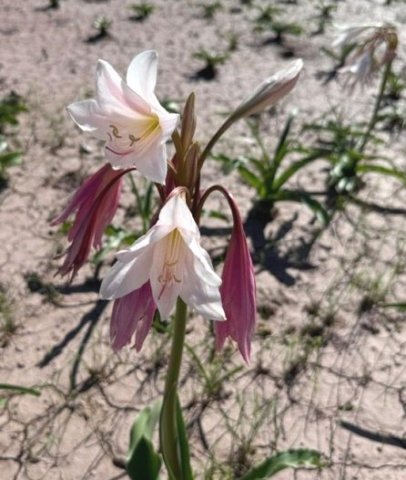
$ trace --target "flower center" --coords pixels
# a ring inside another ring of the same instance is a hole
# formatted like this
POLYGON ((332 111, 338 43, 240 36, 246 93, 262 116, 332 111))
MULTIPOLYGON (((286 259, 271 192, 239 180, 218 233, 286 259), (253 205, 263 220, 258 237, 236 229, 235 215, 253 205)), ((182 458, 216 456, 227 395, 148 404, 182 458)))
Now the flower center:
POLYGON ((177 275, 176 269, 178 264, 182 248, 183 240, 181 235, 177 229, 174 229, 165 240, 166 246, 162 271, 158 278, 158 281, 162 287, 158 297, 159 300, 167 287, 169 287, 175 283, 181 283, 182 280, 177 275))

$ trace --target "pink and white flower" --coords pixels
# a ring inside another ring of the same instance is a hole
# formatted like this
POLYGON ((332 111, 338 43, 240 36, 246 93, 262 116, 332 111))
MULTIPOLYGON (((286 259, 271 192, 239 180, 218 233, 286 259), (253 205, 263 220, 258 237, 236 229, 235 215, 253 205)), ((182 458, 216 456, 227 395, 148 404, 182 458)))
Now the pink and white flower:
POLYGON ((213 320, 226 320, 221 300, 220 290, 221 280, 214 271, 209 255, 200 245, 200 232, 186 203, 180 195, 173 195, 161 209, 157 223, 142 237, 135 242, 131 247, 116 254, 117 261, 105 278, 102 283, 100 293, 101 297, 107 299, 119 299, 140 288, 146 283, 150 282, 153 299, 160 313, 161 317, 167 319, 170 315, 179 296, 186 304, 204 317, 213 320))
POLYGON ((68 111, 75 122, 83 131, 90 132, 96 137, 105 141, 105 151, 107 159, 115 169, 135 167, 146 177, 152 181, 160 183, 164 183, 167 171, 167 153, 165 144, 172 134, 178 121, 178 115, 170 113, 163 108, 154 93, 157 74, 157 61, 158 57, 156 51, 145 51, 134 58, 128 68, 125 82, 109 63, 102 60, 98 60, 96 80, 96 99, 83 100, 72 104, 68 106, 68 111))

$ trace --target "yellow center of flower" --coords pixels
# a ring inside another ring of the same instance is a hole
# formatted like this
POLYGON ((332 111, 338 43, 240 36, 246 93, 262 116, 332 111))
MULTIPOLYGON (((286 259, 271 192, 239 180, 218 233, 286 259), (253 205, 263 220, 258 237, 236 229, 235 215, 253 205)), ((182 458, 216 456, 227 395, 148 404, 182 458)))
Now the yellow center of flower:
POLYGON ((181 254, 183 239, 177 228, 175 229, 164 239, 166 246, 162 271, 158 278, 158 281, 162 287, 158 297, 160 299, 166 288, 174 283, 181 283, 181 279, 176 276, 176 268, 181 254))

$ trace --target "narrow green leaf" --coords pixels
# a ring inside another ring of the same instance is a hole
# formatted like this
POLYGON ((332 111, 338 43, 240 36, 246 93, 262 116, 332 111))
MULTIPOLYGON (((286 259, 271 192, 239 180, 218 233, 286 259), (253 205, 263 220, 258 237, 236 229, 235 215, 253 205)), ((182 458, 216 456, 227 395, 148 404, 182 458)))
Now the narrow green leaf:
POLYGON ((161 405, 159 401, 152 407, 146 407, 141 411, 135 420, 130 433, 130 444, 129 451, 126 462, 126 466, 127 472, 132 480, 159 480, 159 473, 161 466, 161 458, 155 451, 151 441, 154 429, 159 419, 161 405))
POLYGON ((191 467, 190 462, 190 455, 187 435, 182 413, 179 400, 177 397, 177 426, 179 438, 179 448, 181 460, 182 472, 182 480, 193 480, 193 476, 191 467))
POLYGON ((262 182, 260 178, 258 177, 251 171, 246 167, 242 165, 238 166, 238 170, 241 176, 247 183, 253 187, 258 191, 260 191, 262 186, 262 182))
POLYGON ((35 396, 39 396, 42 394, 39 390, 32 388, 21 386, 20 385, 6 384, 1 383, 0 385, 0 389, 7 390, 17 394, 29 394, 35 396))
POLYGON ((377 173, 385 175, 394 177, 400 180, 406 185, 406 173, 400 170, 393 168, 386 167, 381 165, 359 164, 357 167, 357 172, 364 173, 377 173))
POLYGON ((401 311, 406 310, 406 302, 401 302, 397 303, 389 303, 381 304, 380 306, 384 308, 395 308, 401 310, 401 311))
POLYGON ((322 205, 322 204, 313 198, 308 194, 306 192, 289 190, 280 190, 275 196, 275 201, 290 201, 302 203, 304 204, 313 211, 317 218, 324 226, 328 224, 330 220, 330 217, 328 213, 322 205))
POLYGON ((20 164, 22 160, 22 156, 21 152, 15 151, 17 152, 11 152, 0 155, 0 164, 2 168, 6 168, 12 166, 20 164))
POLYGON ((273 186, 273 191, 277 191, 297 172, 305 166, 316 160, 320 158, 319 152, 315 153, 295 162, 289 167, 283 171, 281 175, 275 179, 273 186))
POLYGON ((303 467, 318 468, 322 467, 322 461, 321 454, 317 451, 306 449, 299 449, 297 450, 291 450, 279 453, 267 459, 239 479, 242 480, 263 480, 268 479, 286 468, 301 468, 303 467))

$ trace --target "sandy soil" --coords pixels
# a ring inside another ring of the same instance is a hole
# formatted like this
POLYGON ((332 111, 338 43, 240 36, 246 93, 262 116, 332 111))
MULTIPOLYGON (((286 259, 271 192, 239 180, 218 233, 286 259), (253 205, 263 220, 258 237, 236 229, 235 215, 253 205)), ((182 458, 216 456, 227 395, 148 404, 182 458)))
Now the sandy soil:
MULTIPOLYGON (((256 84, 285 63, 286 46, 262 45, 265 35, 252 32, 256 11, 237 1, 222 1, 223 8, 211 21, 202 18, 201 2, 153 0, 154 12, 143 23, 129 20, 131 1, 62 0, 60 9, 45 9, 46 0, 0 0, 0 95, 14 90, 26 99, 29 109, 12 133, 12 141, 25 151, 23 165, 10 169, 10 185, 0 193, 0 279, 16 329, 14 333, 0 332, 0 382, 40 387, 41 397, 13 396, 0 409, 0 478, 5 480, 18 479, 75 480, 124 478, 121 461, 126 452, 129 429, 137 411, 161 395, 168 349, 168 336, 153 332, 140 355, 129 349, 113 355, 108 340, 110 305, 97 299, 99 281, 113 256, 109 256, 97 277, 93 265, 85 266, 71 285, 53 275, 61 261, 55 258, 67 245, 64 235, 48 224, 83 179, 103 163, 101 144, 77 130, 65 112, 65 105, 93 94, 96 59, 104 58, 122 72, 135 54, 146 49, 156 49, 160 56, 157 96, 182 102, 192 90, 197 94, 198 135, 204 143, 220 123, 224 113, 237 104, 256 84), (238 46, 212 81, 193 79, 203 64, 192 55, 201 48, 225 51, 230 33, 238 34, 238 46), (111 37, 93 42, 86 41, 96 32, 91 25, 98 14, 112 19, 111 37)), ((303 206, 283 204, 265 233, 273 245, 268 259, 257 266, 259 313, 251 366, 246 367, 233 348, 227 348, 208 369, 213 379, 226 375, 224 383, 208 393, 191 352, 186 351, 182 382, 182 401, 189 426, 198 478, 230 478, 226 472, 242 473, 247 466, 276 450, 304 446, 322 451, 327 467, 319 472, 280 473, 279 478, 319 479, 400 480, 406 476, 406 349, 405 316, 392 310, 359 308, 368 298, 405 299, 405 216, 362 212, 350 206, 318 237, 306 260, 302 256, 318 226, 303 206), (212 476, 201 475, 212 466, 212 476)), ((331 66, 331 61, 320 53, 320 47, 332 45, 332 27, 323 35, 310 35, 316 29, 314 2, 298 1, 299 6, 283 5, 287 17, 300 22, 306 32, 298 38, 288 37, 288 49, 306 62, 301 82, 264 129, 267 146, 273 147, 289 110, 299 108, 298 125, 309 122, 339 102, 348 118, 362 118, 370 112, 375 83, 350 98, 335 81, 323 87, 314 74, 331 66)), ((337 23, 387 19, 399 25, 401 47, 395 68, 405 73, 406 11, 402 0, 385 7, 381 1, 339 1, 334 19, 337 23)), ((398 208, 405 207, 406 193, 397 183, 371 177, 362 198, 398 208)), ((251 208, 254 193, 234 175, 224 176, 218 163, 210 161, 205 174, 205 183, 220 179, 236 195, 244 216, 251 208)), ((190 320, 188 342, 207 364, 212 355, 212 334, 199 317, 190 320)), ((243 123, 232 128, 215 150, 232 155, 256 150, 243 123)), ((406 169, 406 138, 386 136, 381 150, 401 168, 406 169)), ((204 244, 215 253, 228 240, 215 229, 229 226, 222 221, 206 219, 204 244)), ((294 179, 295 186, 312 187, 322 178, 322 166, 317 164, 294 179)), ((139 222, 126 216, 132 200, 128 187, 115 223, 125 218, 127 228, 139 228, 139 222)), ((220 199, 212 200, 212 209, 226 207, 220 199)))

